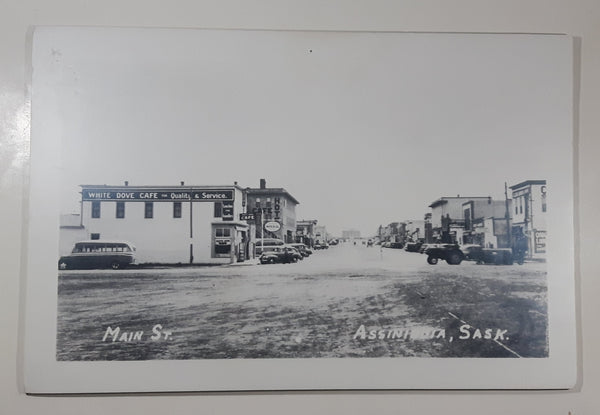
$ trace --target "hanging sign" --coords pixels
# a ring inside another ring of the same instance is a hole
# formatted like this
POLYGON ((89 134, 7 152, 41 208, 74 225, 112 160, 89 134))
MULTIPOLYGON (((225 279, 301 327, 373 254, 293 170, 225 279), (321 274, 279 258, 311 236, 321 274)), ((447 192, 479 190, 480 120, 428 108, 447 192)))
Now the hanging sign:
POLYGON ((264 224, 264 229, 270 232, 275 232, 281 229, 281 224, 278 222, 273 221, 269 221, 264 224))

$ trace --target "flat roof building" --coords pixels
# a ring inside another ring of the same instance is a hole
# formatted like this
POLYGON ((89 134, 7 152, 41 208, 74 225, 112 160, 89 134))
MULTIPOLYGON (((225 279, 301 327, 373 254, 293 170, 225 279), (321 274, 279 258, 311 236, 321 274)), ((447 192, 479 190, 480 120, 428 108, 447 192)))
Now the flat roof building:
POLYGON ((294 197, 283 188, 266 188, 266 179, 260 179, 260 188, 246 188, 247 212, 254 215, 254 222, 256 225, 256 238, 275 238, 284 240, 287 243, 294 243, 295 239, 297 227, 296 214, 296 207, 299 203, 294 197), (264 224, 269 224, 266 228, 264 224))
POLYGON ((94 185, 81 185, 81 223, 88 238, 94 240, 128 240, 137 247, 137 260, 141 263, 159 263, 222 264, 246 260, 252 250, 248 223, 238 220, 239 216, 243 211, 244 189, 236 184, 219 186, 201 185, 160 186, 129 186, 127 182, 120 186, 94 185))
POLYGON ((546 239, 547 231, 546 222, 547 202, 546 198, 547 194, 547 187, 546 180, 527 180, 509 187, 511 188, 513 201, 512 208, 512 231, 513 241, 521 235, 526 237, 529 255, 529 258, 544 259, 546 251, 546 239))

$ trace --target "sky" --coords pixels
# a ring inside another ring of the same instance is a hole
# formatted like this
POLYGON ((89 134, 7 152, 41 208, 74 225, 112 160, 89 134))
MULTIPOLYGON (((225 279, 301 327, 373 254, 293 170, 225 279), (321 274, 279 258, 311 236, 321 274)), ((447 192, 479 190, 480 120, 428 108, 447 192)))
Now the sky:
POLYGON ((563 36, 323 32, 302 32, 62 28, 40 36, 34 48, 32 118, 39 114, 56 120, 49 129, 32 131, 32 141, 45 135, 60 139, 61 212, 78 211, 79 184, 140 185, 220 185, 238 183, 244 187, 258 187, 260 178, 266 178, 268 187, 283 187, 298 200, 297 219, 317 219, 330 233, 339 234, 345 229, 358 229, 365 235, 374 234, 380 224, 422 218, 431 202, 442 196, 490 196, 503 200, 505 181, 510 185, 529 179, 551 179, 571 139, 571 70, 570 41, 563 36))

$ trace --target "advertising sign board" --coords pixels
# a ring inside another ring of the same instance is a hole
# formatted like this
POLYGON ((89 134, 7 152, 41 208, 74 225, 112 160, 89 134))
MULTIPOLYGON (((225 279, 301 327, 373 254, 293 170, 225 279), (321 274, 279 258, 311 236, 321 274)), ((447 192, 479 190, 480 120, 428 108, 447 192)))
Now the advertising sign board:
POLYGON ((278 222, 273 221, 269 221, 264 224, 265 231, 266 230, 270 232, 275 232, 281 229, 281 224, 278 222))

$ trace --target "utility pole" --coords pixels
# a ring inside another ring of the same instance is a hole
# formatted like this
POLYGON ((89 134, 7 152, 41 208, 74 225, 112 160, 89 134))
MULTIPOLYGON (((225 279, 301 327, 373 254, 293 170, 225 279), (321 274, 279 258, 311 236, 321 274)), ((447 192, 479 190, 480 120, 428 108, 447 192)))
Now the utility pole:
POLYGON ((529 258, 532 258, 534 249, 535 249, 535 239, 536 235, 534 227, 533 218, 533 190, 531 185, 530 187, 529 199, 530 221, 530 229, 531 229, 529 237, 529 258))
POLYGON ((512 235, 510 221, 510 211, 509 207, 508 190, 507 184, 505 181, 505 215, 507 230, 508 245, 512 248, 512 235))
POLYGON ((263 211, 262 207, 259 207, 258 209, 260 213, 260 224, 259 222, 260 230, 260 248, 261 256, 264 252, 264 238, 263 219, 263 211))
POLYGON ((193 196, 193 188, 190 188, 189 193, 189 199, 190 217, 190 221, 189 219, 190 225, 190 264, 192 264, 194 259, 193 254, 193 208, 192 210, 193 202, 192 200, 193 196))

